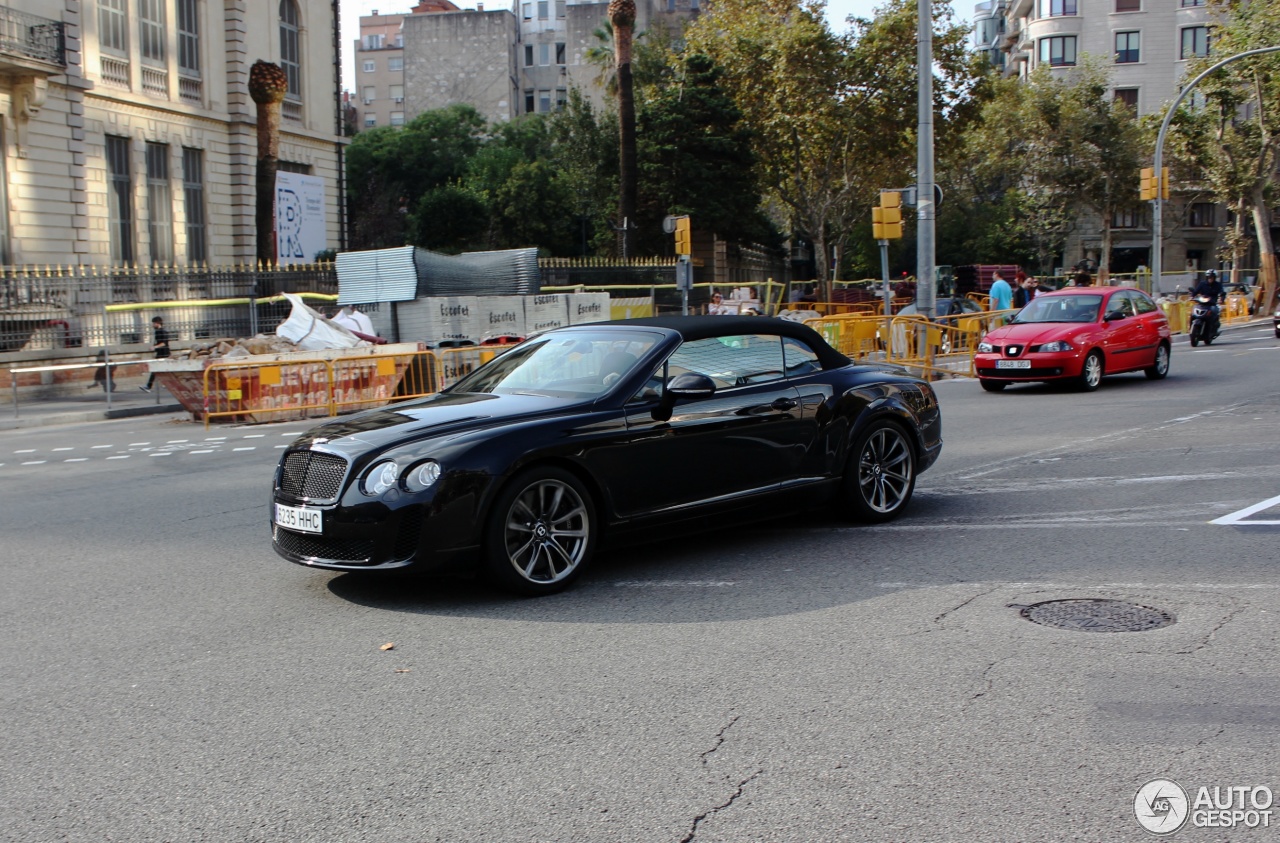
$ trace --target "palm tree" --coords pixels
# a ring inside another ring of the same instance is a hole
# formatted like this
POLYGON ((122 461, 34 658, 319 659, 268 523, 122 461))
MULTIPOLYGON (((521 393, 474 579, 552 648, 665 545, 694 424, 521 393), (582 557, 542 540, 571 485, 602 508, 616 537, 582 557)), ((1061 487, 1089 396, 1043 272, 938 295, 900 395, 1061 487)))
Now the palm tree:
POLYGON ((278 165, 281 104, 287 93, 287 76, 281 66, 258 59, 250 69, 248 86, 251 97, 257 106, 258 160, 256 178, 256 223, 257 257, 260 262, 271 263, 277 259, 276 251, 274 210, 275 182, 278 165))
POLYGON ((587 63, 594 65, 599 69, 596 81, 606 92, 611 98, 617 95, 616 63, 614 49, 614 34, 611 22, 607 20, 593 31, 593 35, 598 43, 585 51, 584 56, 587 63))
POLYGON ((636 123, 631 62, 636 8, 634 0, 609 0, 608 17, 613 29, 620 133, 620 178, 619 227, 621 252, 624 258, 631 256, 631 229, 634 224, 637 192, 636 123))

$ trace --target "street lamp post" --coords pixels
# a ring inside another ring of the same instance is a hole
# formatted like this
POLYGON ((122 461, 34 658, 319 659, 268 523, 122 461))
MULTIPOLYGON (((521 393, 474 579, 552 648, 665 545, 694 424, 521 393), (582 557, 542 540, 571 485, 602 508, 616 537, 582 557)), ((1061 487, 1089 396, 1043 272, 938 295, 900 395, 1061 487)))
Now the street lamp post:
MULTIPOLYGON (((1177 110, 1183 100, 1206 76, 1228 64, 1247 57, 1280 51, 1280 46, 1271 46, 1247 51, 1231 56, 1213 65, 1201 73, 1183 88, 1170 107, 1163 120, 1158 134, 1153 161, 1153 170, 1157 179, 1163 179, 1163 149, 1167 133, 1177 110)), ((1161 190, 1158 190, 1153 200, 1152 251, 1153 292, 1158 293, 1163 266, 1162 254, 1163 223, 1161 190)))

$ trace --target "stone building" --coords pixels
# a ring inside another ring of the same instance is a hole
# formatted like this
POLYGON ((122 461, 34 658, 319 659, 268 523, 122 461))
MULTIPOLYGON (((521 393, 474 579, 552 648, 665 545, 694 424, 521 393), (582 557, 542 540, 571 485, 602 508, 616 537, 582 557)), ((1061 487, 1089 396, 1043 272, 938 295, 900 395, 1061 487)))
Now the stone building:
MULTIPOLYGON (((1208 54, 1211 22, 1205 0, 987 0, 974 8, 974 45, 1007 75, 1025 78, 1036 68, 1045 64, 1054 73, 1067 73, 1088 55, 1105 63, 1111 75, 1114 97, 1130 106, 1138 117, 1162 112, 1178 93, 1189 59, 1208 54)), ((1216 254, 1221 242, 1220 227, 1227 224, 1226 210, 1195 190, 1195 185, 1175 185, 1172 201, 1165 204, 1164 266, 1169 271, 1204 269, 1218 264, 1216 254)), ((1130 272, 1151 263, 1152 234, 1149 209, 1112 219, 1114 246, 1111 271, 1130 272)), ((1082 260, 1097 261, 1101 248, 1101 219, 1084 215, 1064 248, 1064 263, 1068 266, 1082 260)), ((1135 172, 1134 191, 1139 187, 1135 172)))
POLYGON ((260 58, 284 67, 290 88, 282 109, 281 169, 316 175, 324 179, 327 239, 333 249, 342 246, 343 214, 338 70, 335 64, 337 0, 276 0, 212 3, 195 0, 9 0, 14 5, 0 8, 0 108, 6 116, 1 133, 4 196, 0 198, 0 264, 98 265, 249 262, 255 257, 256 110, 247 90, 248 68, 260 58))

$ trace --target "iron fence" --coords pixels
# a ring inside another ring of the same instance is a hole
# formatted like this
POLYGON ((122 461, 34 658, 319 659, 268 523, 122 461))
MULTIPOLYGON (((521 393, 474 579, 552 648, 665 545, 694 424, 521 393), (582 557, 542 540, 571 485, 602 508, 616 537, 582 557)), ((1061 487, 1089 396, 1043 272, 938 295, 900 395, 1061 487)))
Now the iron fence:
POLYGON ((288 267, 153 267, 123 268, 73 267, 0 267, 0 356, 4 353, 111 347, 151 342, 150 319, 161 315, 174 342, 248 336, 255 332, 271 331, 289 314, 288 304, 256 302, 283 292, 338 293, 337 278, 331 263, 288 267), (160 303, 152 309, 107 313, 107 306, 144 302, 160 303), (229 299, 232 303, 209 305, 202 303, 229 299))
POLYGON ((19 56, 65 67, 64 24, 42 17, 0 5, 0 53, 19 56))

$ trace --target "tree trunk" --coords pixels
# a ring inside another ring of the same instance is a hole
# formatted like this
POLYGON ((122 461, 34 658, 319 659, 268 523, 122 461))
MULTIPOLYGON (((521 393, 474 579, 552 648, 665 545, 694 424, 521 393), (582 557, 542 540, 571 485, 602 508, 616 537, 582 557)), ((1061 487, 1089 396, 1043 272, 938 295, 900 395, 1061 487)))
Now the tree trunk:
POLYGON ((636 124, 632 72, 632 45, 636 12, 635 0, 611 0, 608 9, 609 18, 613 28, 618 94, 619 120, 619 175, 620 179, 619 214, 619 245, 623 258, 632 257, 633 229, 635 222, 637 195, 636 124))
POLYGON ((274 199, 276 175, 278 170, 279 136, 281 109, 280 102, 257 103, 258 158, 256 176, 256 223, 257 259, 264 263, 274 263, 277 258, 276 230, 274 212, 274 199))
POLYGON ((1256 237, 1260 258, 1260 276, 1259 281, 1263 289, 1262 303, 1264 315, 1274 313, 1277 300, 1277 262, 1274 243, 1271 236, 1270 223, 1270 210, 1263 191, 1260 187, 1254 191, 1252 198, 1252 213, 1255 225, 1256 237))
POLYGON ((1098 285, 1106 285, 1109 279, 1110 271, 1110 264, 1113 240, 1113 233, 1109 216, 1104 211, 1103 218, 1102 243, 1097 276, 1098 285))

